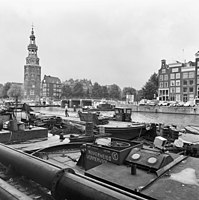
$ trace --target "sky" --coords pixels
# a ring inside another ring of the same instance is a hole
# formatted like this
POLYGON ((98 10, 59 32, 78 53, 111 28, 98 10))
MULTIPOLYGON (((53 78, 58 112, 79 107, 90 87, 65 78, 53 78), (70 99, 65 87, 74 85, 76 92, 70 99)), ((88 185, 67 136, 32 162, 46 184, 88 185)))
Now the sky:
POLYGON ((199 16, 198 12, 199 0, 0 0, 0 83, 13 82, 23 82, 25 59, 28 55, 27 47, 29 43, 29 38, 33 23, 42 74, 42 78, 47 75, 59 77, 62 82, 71 79, 88 79, 93 83, 97 82, 101 85, 107 85, 114 84, 118 85, 121 89, 125 87, 132 87, 136 89, 141 89, 145 84, 153 73, 157 73, 161 66, 161 60, 166 59, 167 63, 172 63, 176 61, 195 61, 195 54, 199 49, 199 16))

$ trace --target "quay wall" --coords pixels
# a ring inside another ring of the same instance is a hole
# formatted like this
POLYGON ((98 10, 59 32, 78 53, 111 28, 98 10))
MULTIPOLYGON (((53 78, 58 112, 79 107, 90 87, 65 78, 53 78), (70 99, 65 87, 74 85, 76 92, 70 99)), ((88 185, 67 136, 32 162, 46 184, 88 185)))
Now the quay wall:
POLYGON ((148 106, 150 105, 141 106, 130 104, 119 104, 116 106, 123 106, 132 108, 132 112, 145 112, 156 113, 160 113, 177 114, 182 114, 199 115, 199 106, 191 107, 177 107, 161 106, 148 106))

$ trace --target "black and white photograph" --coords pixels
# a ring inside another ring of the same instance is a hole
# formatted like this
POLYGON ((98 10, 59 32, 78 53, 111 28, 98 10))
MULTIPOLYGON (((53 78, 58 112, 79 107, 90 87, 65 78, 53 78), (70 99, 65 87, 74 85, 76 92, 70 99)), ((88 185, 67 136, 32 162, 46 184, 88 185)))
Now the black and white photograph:
POLYGON ((0 0, 0 147, 0 200, 188 200, 199 200, 199 35, 199 1, 195 0, 0 0))

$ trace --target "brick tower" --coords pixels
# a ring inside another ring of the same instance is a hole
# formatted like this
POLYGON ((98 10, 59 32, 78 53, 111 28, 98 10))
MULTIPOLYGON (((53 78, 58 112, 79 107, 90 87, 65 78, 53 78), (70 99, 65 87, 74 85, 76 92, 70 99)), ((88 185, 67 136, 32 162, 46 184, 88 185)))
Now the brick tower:
POLYGON ((32 100, 39 101, 40 99, 40 91, 41 73, 41 66, 39 66, 39 59, 37 56, 37 52, 38 48, 35 42, 35 37, 33 27, 31 32, 30 39, 30 43, 28 46, 28 55, 26 58, 26 65, 24 65, 24 98, 28 100, 32 100))

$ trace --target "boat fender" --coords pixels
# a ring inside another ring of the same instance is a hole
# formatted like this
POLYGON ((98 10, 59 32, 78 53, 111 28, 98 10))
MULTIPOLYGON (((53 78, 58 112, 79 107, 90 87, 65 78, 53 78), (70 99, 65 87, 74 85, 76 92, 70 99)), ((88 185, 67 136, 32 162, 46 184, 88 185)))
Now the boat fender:
POLYGON ((146 124, 146 129, 147 131, 151 129, 151 124, 146 124))

